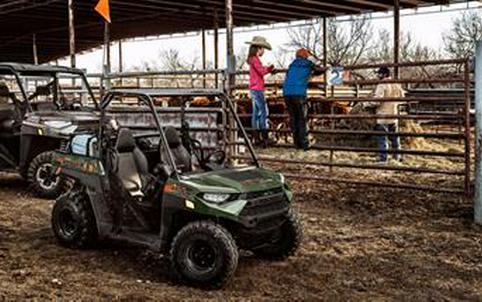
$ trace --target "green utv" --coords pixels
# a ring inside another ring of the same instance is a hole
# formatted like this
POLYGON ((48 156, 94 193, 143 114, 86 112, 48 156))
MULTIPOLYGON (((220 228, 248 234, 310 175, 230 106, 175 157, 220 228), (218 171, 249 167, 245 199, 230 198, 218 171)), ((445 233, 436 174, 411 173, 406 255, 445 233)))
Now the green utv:
POLYGON ((64 141, 69 139, 72 134, 93 127, 98 127, 99 117, 97 111, 96 99, 82 70, 58 66, 5 63, 0 62, 0 171, 18 173, 29 183, 32 190, 37 196, 44 198, 55 199, 64 192, 68 184, 66 180, 54 175, 51 162, 53 152, 59 149, 64 141))
POLYGON ((52 212, 52 228, 59 242, 70 248, 92 247, 98 241, 115 240, 151 249, 155 252, 169 254, 172 265, 172 272, 181 281, 191 285, 210 288, 221 288, 233 275, 238 265, 239 249, 251 251, 257 256, 267 259, 281 260, 293 254, 301 244, 302 229, 296 213, 292 210, 293 195, 281 174, 261 168, 232 102, 222 91, 214 90, 112 90, 101 101, 101 116, 99 130, 75 135, 55 157, 56 173, 74 179, 75 183, 70 191, 58 198, 52 212), (249 165, 242 166, 227 158, 228 149, 237 147, 228 143, 228 130, 236 125, 249 153, 249 165), (185 108, 200 97, 210 100, 210 108, 185 108), (164 108, 157 105, 167 98, 181 100, 181 106, 164 108))

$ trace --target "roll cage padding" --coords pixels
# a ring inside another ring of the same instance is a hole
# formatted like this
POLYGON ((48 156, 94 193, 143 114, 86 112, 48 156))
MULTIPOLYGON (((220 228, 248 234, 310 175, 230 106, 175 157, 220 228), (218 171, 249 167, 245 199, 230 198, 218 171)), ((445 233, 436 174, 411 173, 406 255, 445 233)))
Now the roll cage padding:
POLYGON ((176 148, 180 145, 182 144, 181 136, 175 128, 171 126, 169 126, 165 128, 165 132, 166 138, 170 147, 172 148, 176 148))
POLYGON ((115 148, 119 153, 132 152, 136 147, 136 143, 134 138, 130 129, 124 128, 123 128, 119 130, 118 135, 118 136, 115 148))

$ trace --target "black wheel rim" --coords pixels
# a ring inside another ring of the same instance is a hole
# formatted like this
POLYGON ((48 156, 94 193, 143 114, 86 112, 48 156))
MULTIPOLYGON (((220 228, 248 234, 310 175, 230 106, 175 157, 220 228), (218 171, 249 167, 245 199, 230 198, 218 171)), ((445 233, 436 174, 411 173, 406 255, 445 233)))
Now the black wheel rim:
POLYGON ((187 262, 191 270, 201 274, 208 273, 214 270, 216 265, 216 261, 217 255, 216 251, 208 241, 202 240, 195 240, 189 247, 187 253, 187 262))
POLYGON ((60 230, 65 237, 72 237, 77 233, 78 227, 78 223, 73 214, 70 210, 66 209, 60 212, 59 217, 59 226, 60 230))

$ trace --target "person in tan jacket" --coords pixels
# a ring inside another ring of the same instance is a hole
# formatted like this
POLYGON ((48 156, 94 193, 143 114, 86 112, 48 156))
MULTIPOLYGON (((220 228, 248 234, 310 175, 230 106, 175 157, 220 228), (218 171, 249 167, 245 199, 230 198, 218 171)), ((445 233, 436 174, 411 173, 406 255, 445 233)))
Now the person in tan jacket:
MULTIPOLYGON (((398 132, 399 127, 397 118, 378 118, 377 123, 375 127, 375 131, 387 133, 387 135, 378 135, 377 138, 378 145, 380 152, 379 159, 380 163, 387 163, 387 157, 388 141, 391 141, 391 149, 394 151, 393 156, 394 161, 402 161, 399 152, 401 146, 400 137, 392 134, 398 132)), ((374 92, 374 98, 399 98, 401 99, 405 97, 405 93, 400 84, 396 83, 379 83, 374 92)), ((389 115, 393 116, 399 114, 399 106, 405 102, 374 102, 376 105, 376 111, 377 115, 389 115)), ((381 67, 377 72, 379 79, 383 81, 391 79, 390 70, 386 67, 381 67)))

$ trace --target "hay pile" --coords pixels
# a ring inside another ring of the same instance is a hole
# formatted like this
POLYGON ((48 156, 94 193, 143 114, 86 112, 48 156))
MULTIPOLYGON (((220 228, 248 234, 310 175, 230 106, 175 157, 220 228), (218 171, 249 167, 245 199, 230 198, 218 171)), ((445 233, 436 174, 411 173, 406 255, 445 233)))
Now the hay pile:
MULTIPOLYGON (((363 135, 339 134, 331 137, 320 135, 315 135, 314 138, 321 144, 327 144, 341 146, 349 146, 356 147, 373 148, 377 147, 375 136, 371 135, 363 135)), ((376 119, 343 119, 336 124, 335 129, 359 131, 374 131, 376 123, 376 119)), ((429 145, 424 138, 416 137, 402 137, 402 145, 407 149, 426 149, 429 145)), ((423 128, 415 121, 409 120, 401 120, 399 132, 422 133, 424 132, 423 128)), ((351 115, 370 115, 376 113, 376 109, 372 107, 364 107, 362 103, 357 103, 348 114, 351 115)))
MULTIPOLYGON (((427 149, 428 145, 431 145, 426 142, 425 138, 419 137, 404 137, 402 141, 404 148, 409 149, 427 149)), ((400 124, 400 132, 420 133, 424 133, 424 129, 419 124, 414 121, 410 120, 403 120, 400 124)))

